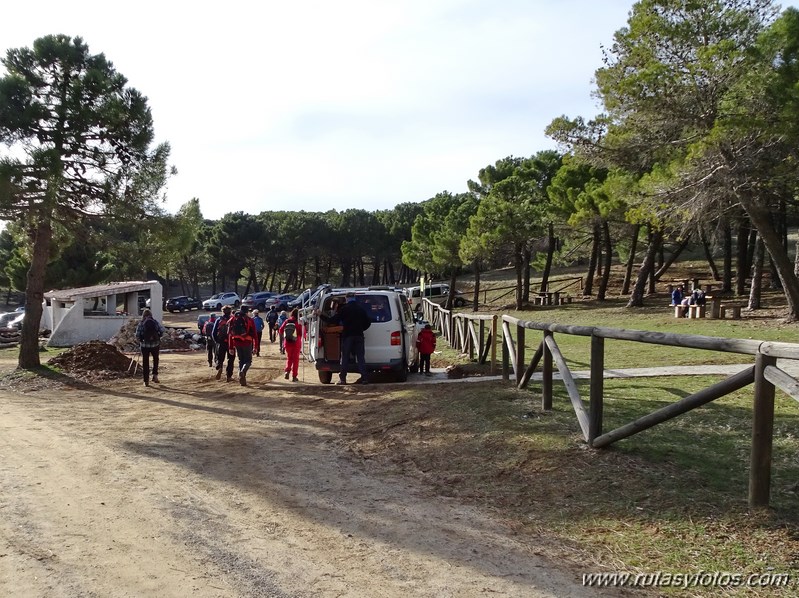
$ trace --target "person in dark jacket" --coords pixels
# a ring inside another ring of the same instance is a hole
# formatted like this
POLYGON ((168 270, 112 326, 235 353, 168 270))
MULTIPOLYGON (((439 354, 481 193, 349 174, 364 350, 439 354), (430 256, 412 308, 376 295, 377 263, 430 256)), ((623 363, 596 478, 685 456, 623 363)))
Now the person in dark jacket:
POLYGON ((229 351, 227 328, 228 321, 232 318, 232 307, 228 305, 223 307, 223 316, 217 319, 212 332, 212 336, 216 344, 216 379, 220 381, 223 369, 225 367, 227 383, 231 381, 234 368, 235 350, 232 356, 229 351), (224 365, 227 358, 227 366, 224 365))
POLYGON ((279 313, 274 305, 270 307, 270 308, 266 315, 266 320, 269 331, 270 342, 274 343, 276 338, 277 334, 278 327, 276 325, 278 318, 279 313))
POLYGON ((216 344, 213 337, 213 328, 216 322, 216 313, 211 313, 209 319, 204 324, 201 332, 205 339, 207 354, 207 359, 209 367, 213 367, 213 363, 215 358, 216 344))
POLYGON ((338 310, 338 320, 343 328, 341 335, 341 364, 338 384, 346 384, 346 378, 350 363, 350 355, 355 355, 361 377, 355 384, 368 384, 368 373, 366 367, 365 356, 364 333, 371 325, 371 321, 366 311, 357 301, 354 293, 350 292, 347 296, 347 302, 338 310))
POLYGON ((150 378, 150 356, 152 356, 152 382, 159 383, 158 375, 160 344, 160 339, 166 329, 153 317, 150 309, 144 309, 142 313, 142 317, 136 328, 135 335, 140 344, 140 348, 142 356, 143 380, 145 386, 149 386, 150 378))
POLYGON ((430 368, 430 364, 431 356, 436 347, 436 337, 430 324, 426 324, 419 334, 416 343, 420 356, 419 374, 431 375, 430 368))

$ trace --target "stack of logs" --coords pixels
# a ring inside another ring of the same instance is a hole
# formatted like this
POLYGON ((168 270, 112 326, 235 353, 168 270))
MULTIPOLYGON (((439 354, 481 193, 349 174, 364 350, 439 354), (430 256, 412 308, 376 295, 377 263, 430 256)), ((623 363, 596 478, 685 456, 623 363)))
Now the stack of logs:
POLYGON ((21 337, 21 331, 16 329, 8 328, 0 328, 0 349, 11 348, 15 347, 19 344, 21 337))

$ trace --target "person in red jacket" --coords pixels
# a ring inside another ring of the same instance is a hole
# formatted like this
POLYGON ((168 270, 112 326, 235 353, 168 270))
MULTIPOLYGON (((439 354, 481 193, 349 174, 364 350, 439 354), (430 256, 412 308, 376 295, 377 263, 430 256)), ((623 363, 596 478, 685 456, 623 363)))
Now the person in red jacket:
POLYGON ((299 360, 302 342, 303 328, 298 316, 298 309, 296 308, 291 311, 290 317, 279 327, 279 333, 284 343, 286 356, 285 379, 288 379, 291 372, 293 382, 299 382, 298 376, 299 360))
POLYGON ((430 358, 436 347, 436 338, 435 334, 432 330, 430 324, 426 324, 424 328, 418 335, 416 344, 420 354, 420 359, 419 372, 424 374, 430 377, 430 358))
POLYGON ((256 327, 252 318, 248 317, 246 307, 242 307, 231 319, 228 325, 228 346, 231 357, 235 354, 238 358, 239 364, 239 384, 246 387, 246 374, 251 365, 254 352, 258 337, 256 327))

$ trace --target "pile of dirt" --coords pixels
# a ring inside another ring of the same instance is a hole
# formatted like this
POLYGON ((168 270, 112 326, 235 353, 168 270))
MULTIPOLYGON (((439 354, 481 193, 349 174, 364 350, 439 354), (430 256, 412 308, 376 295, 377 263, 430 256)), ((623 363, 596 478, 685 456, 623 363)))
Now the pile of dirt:
POLYGON ((103 341, 93 340, 75 346, 71 349, 51 359, 46 363, 57 367, 67 374, 81 379, 102 380, 108 380, 132 376, 131 363, 131 358, 123 354, 114 346, 103 341))
MULTIPOLYGON (((181 328, 167 328, 165 334, 161 337, 160 350, 195 350, 204 347, 194 338, 199 336, 181 328)), ((140 320, 130 320, 122 326, 117 334, 108 341, 120 351, 129 352, 139 352, 139 343, 135 336, 135 331, 140 320)))

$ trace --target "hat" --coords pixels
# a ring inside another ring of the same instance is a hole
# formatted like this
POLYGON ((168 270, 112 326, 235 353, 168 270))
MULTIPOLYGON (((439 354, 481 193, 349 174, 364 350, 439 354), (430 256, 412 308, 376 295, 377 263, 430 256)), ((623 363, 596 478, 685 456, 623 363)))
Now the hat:
POLYGON ((256 315, 260 314, 259 313, 259 310, 255 309, 254 311, 253 309, 253 314, 256 315))
POLYGON ((240 308, 241 313, 245 314, 249 311, 249 307, 244 305, 241 305, 240 308))
POLYGON ((227 305, 223 307, 223 312, 228 313, 231 311, 232 311, 232 307, 229 305, 227 305))
POLYGON ((216 319, 217 315, 215 313, 211 313, 209 317, 209 319, 213 320, 216 319))

